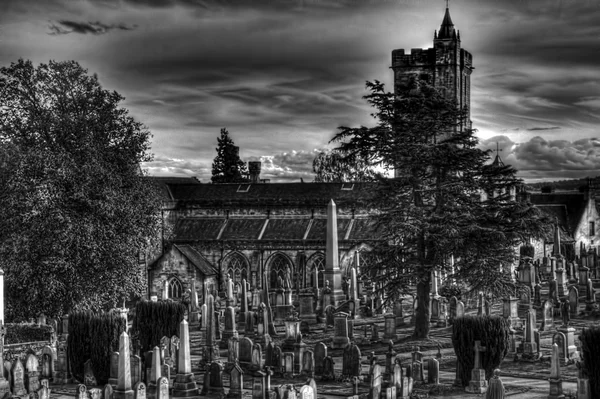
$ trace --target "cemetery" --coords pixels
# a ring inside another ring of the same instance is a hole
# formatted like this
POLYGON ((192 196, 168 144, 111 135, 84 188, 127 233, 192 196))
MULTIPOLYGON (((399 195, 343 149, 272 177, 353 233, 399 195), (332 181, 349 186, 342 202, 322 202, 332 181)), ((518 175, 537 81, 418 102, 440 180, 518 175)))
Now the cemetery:
MULTIPOLYGON (((1 396, 35 397, 74 396, 78 399, 212 397, 267 399, 272 398, 366 398, 473 397, 502 398, 506 397, 593 398, 600 393, 598 362, 600 329, 593 326, 600 315, 596 295, 600 271, 595 254, 567 265, 559 252, 540 262, 523 255, 514 274, 521 292, 506 298, 491 298, 481 294, 462 298, 441 296, 437 287, 442 283, 440 273, 432 273, 430 339, 414 340, 412 334, 416 304, 413 296, 404 296, 391 303, 361 283, 354 268, 349 274, 350 284, 342 286, 336 253, 327 253, 326 284, 315 292, 303 292, 298 296, 283 289, 283 301, 274 300, 266 283, 257 302, 243 279, 241 291, 235 292, 229 279, 220 292, 207 283, 201 293, 193 289, 189 306, 165 298, 138 303, 135 309, 118 308, 103 316, 89 313, 66 315, 60 320, 47 320, 42 316, 34 325, 47 325, 52 333, 46 343, 4 344, 5 327, 1 328, 5 371, 0 377, 1 396)), ((329 206, 327 249, 336 248, 335 206, 329 206)))

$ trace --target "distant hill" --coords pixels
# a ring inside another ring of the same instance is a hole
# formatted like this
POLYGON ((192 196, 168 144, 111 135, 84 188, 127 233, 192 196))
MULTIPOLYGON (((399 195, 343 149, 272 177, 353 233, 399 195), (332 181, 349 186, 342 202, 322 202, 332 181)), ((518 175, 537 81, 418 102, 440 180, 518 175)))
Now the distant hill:
POLYGON ((571 179, 555 181, 550 181, 534 183, 527 183, 526 185, 528 189, 535 191, 540 191, 542 187, 548 186, 552 186, 557 191, 576 191, 583 186, 587 186, 588 182, 588 177, 577 179, 571 179))

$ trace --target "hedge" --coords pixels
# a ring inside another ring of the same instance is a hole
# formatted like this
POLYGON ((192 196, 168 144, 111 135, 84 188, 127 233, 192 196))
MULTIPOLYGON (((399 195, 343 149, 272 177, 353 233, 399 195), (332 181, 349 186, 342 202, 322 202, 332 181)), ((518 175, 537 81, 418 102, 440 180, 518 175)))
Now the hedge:
POLYGON ((462 386, 467 386, 471 377, 471 371, 474 366, 474 349, 475 341, 480 340, 482 346, 486 347, 486 351, 482 354, 481 360, 482 366, 486 373, 486 379, 492 378, 494 369, 498 368, 504 358, 508 352, 510 340, 509 330, 510 326, 507 320, 499 316, 464 316, 455 319, 452 332, 452 342, 460 367, 461 375, 456 377, 462 379, 462 386))
POLYGON ((84 363, 91 358, 94 375, 99 385, 107 384, 110 374, 110 357, 112 352, 119 350, 119 335, 126 330, 126 320, 122 317, 111 312, 105 313, 95 313, 91 311, 74 312, 69 315, 68 336, 68 353, 70 368, 74 378, 81 382, 84 382, 84 363))
POLYGON ((23 343, 28 342, 51 341, 53 333, 52 325, 40 325, 33 323, 8 323, 4 325, 6 326, 5 344, 23 343))
POLYGON ((160 339, 165 336, 170 337, 174 335, 179 335, 179 324, 184 318, 184 314, 186 310, 186 306, 179 302, 175 302, 170 300, 154 302, 145 300, 137 303, 132 328, 133 334, 138 336, 141 353, 152 350, 156 346, 160 346, 160 339))
POLYGON ((596 398, 600 397, 600 326, 591 326, 591 327, 583 329, 580 335, 582 357, 585 369, 589 378, 590 388, 591 393, 590 397, 596 398))

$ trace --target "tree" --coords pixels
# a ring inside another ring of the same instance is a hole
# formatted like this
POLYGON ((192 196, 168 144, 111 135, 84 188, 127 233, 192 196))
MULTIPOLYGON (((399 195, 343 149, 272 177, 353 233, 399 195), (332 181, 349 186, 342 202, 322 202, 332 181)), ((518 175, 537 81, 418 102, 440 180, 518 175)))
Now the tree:
POLYGON ((146 248, 160 232, 160 198, 154 184, 144 176, 139 166, 141 162, 150 160, 150 133, 142 124, 134 120, 119 104, 124 98, 117 93, 102 89, 96 76, 90 76, 76 61, 50 62, 36 67, 29 61, 20 60, 0 70, 0 178, 3 189, 0 194, 0 267, 4 270, 6 279, 7 317, 21 320, 43 313, 54 318, 72 310, 107 310, 131 295, 141 295, 145 282, 145 271, 138 266, 138 253, 146 248))
POLYGON ((213 183, 227 183, 244 182, 248 180, 243 176, 247 174, 246 164, 239 158, 239 147, 235 146, 233 140, 229 137, 229 133, 226 128, 221 128, 221 135, 218 139, 217 155, 214 160, 212 166, 212 175, 211 179, 213 183))
POLYGON ((373 206, 380 211, 375 216, 382 238, 373 248, 368 273, 374 276, 374 283, 383 288, 389 300, 413 290, 415 285, 418 303, 414 336, 425 339, 429 333, 430 308, 429 304, 431 273, 435 270, 446 271, 451 279, 467 283, 472 291, 484 291, 497 295, 515 293, 508 266, 515 260, 515 247, 530 238, 541 236, 548 222, 532 204, 512 201, 508 189, 521 183, 510 166, 496 165, 489 162, 489 152, 478 149, 474 130, 462 129, 465 113, 433 87, 414 78, 395 95, 384 91, 383 83, 367 83, 370 94, 364 97, 375 109, 376 126, 355 128, 342 127, 331 141, 339 143, 339 150, 347 154, 359 154, 373 165, 379 165, 395 171, 395 177, 390 179, 380 178, 373 206), (482 193, 490 194, 482 201, 482 193))
POLYGON ((355 182, 376 181, 378 174, 369 163, 369 160, 362 157, 358 153, 348 154, 344 154, 338 150, 332 150, 330 151, 323 151, 318 154, 313 161, 313 171, 315 174, 315 182, 355 182))

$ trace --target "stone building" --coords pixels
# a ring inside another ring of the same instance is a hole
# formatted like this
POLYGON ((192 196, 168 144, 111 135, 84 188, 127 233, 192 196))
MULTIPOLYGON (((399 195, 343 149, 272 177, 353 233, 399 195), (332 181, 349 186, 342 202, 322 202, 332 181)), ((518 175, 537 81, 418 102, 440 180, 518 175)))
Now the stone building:
POLYGON ((410 54, 406 54, 404 49, 397 49, 392 51, 392 66, 394 77, 395 91, 413 75, 432 84, 446 94, 448 98, 456 99, 458 106, 466 110, 467 118, 465 128, 471 128, 470 113, 470 76, 473 70, 473 62, 472 55, 461 47, 460 32, 455 29, 447 7, 439 32, 434 33, 433 47, 426 49, 411 49, 410 54))
POLYGON ((323 271, 325 263, 327 203, 332 199, 337 204, 338 236, 341 269, 345 274, 349 266, 356 263, 361 251, 367 250, 377 235, 374 223, 369 217, 369 197, 373 192, 373 183, 273 183, 225 184, 201 184, 193 179, 155 178, 161 187, 164 201, 163 218, 165 224, 164 253, 149 265, 149 292, 161 298, 167 289, 170 297, 178 297, 195 281, 198 289, 207 284, 220 287, 227 275, 231 276, 238 290, 242 279, 246 279, 252 288, 262 288, 261 276, 266 270, 270 287, 274 289, 279 279, 288 280, 295 289, 324 286, 323 271))

